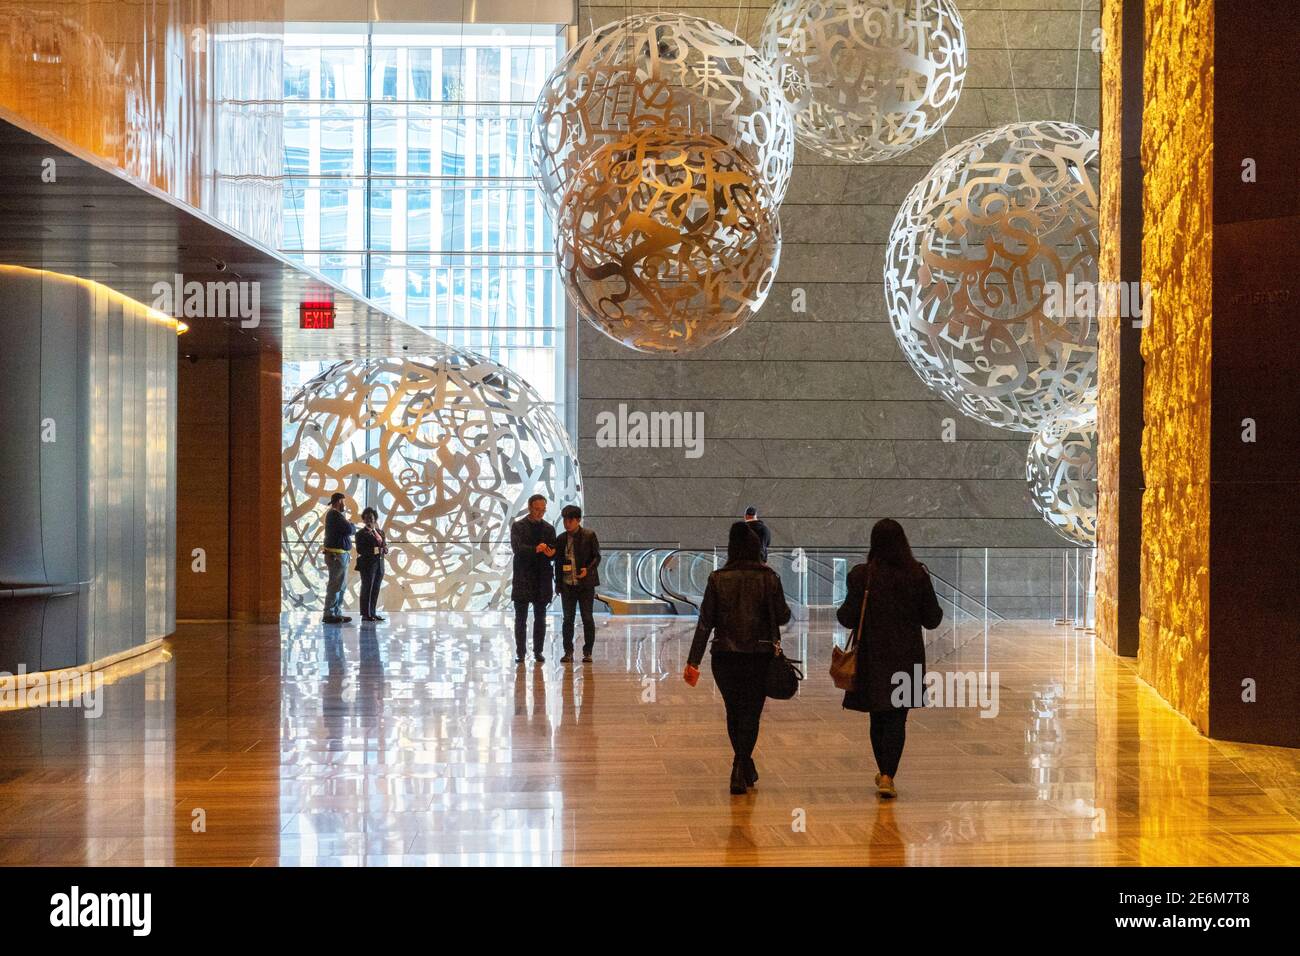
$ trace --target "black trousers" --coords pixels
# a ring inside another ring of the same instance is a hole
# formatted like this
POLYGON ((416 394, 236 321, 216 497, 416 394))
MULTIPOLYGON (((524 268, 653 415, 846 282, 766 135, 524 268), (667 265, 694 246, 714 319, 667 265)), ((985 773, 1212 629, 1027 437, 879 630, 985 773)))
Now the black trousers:
POLYGON ((358 563, 357 569, 360 580, 360 610, 363 617, 372 617, 376 615, 376 608, 384 573, 384 565, 382 561, 377 560, 369 564, 358 563))
POLYGON ((760 721, 766 698, 766 675, 771 654, 716 651, 711 654, 712 671, 724 700, 728 733, 735 756, 738 760, 746 760, 751 757, 758 738, 760 721))
POLYGON ((562 636, 565 655, 573 653, 575 630, 575 619, 580 609, 583 628, 584 646, 584 655, 590 655, 594 647, 595 633, 595 625, 593 613, 595 588, 561 585, 560 590, 563 614, 562 636))
POLYGON ((883 711, 870 711, 870 738, 875 759, 880 773, 892 777, 896 775, 905 744, 905 733, 908 708, 900 708, 883 711))
POLYGON ((528 609, 532 607, 534 616, 533 629, 533 652, 535 656, 542 654, 546 630, 546 610, 549 602, 514 600, 516 657, 521 658, 525 656, 526 648, 528 609))

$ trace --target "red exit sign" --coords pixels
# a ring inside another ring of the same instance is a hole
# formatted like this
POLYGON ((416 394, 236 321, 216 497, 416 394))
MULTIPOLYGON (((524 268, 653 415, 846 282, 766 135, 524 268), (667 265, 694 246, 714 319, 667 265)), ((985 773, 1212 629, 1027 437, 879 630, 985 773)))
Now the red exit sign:
POLYGON ((335 328, 335 307, 333 302, 302 302, 300 306, 300 328, 326 330, 335 328))

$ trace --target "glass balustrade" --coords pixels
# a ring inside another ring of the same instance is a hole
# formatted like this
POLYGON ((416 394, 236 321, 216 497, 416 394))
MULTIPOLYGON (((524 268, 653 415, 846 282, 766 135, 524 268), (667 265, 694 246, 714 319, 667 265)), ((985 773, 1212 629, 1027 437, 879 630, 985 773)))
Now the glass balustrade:
MULTIPOLYGON (((915 556, 928 566, 947 624, 959 628, 975 623, 986 627, 1008 619, 1050 620, 1060 625, 1091 630, 1095 614, 1095 550, 1075 548, 916 548, 915 556)), ((385 586, 402 607, 413 609, 500 607, 507 600, 512 556, 507 543, 482 545, 392 541, 385 586)), ((653 612, 656 601, 663 613, 695 613, 711 572, 725 564, 725 548, 681 548, 678 542, 602 543, 600 597, 638 605, 640 613, 653 612)), ((864 551, 818 548, 771 548, 767 560, 778 576, 797 620, 831 612, 844 601, 848 572, 864 560, 864 551)), ((316 544, 284 541, 284 586, 286 607, 318 607, 324 579, 316 544)))

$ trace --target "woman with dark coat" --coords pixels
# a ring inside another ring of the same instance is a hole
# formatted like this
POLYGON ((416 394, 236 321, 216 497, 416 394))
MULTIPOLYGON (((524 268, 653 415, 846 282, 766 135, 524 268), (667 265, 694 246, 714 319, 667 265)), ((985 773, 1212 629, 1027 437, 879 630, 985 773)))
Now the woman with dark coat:
POLYGON ((766 674, 780 639, 779 627, 792 618, 777 573, 761 561, 761 540, 743 520, 730 526, 727 564, 710 574, 699 611, 698 621, 683 677, 693 687, 699 679, 699 665, 712 632, 711 657, 712 670, 725 704, 728 733, 734 753, 729 792, 738 795, 757 782, 758 774, 752 758, 766 695, 766 674))
POLYGON ((384 557, 388 550, 384 534, 379 527, 377 510, 368 506, 362 513, 364 527, 356 533, 355 542, 358 556, 357 571, 360 578, 360 601, 363 622, 384 622, 384 618, 378 615, 376 609, 384 573, 384 557))
POLYGON ((925 650, 922 629, 935 629, 943 618, 927 568, 915 560, 901 525, 892 519, 882 519, 873 526, 867 562, 854 567, 848 574, 846 599, 836 613, 841 626, 856 629, 865 596, 867 604, 858 643, 855 687, 844 694, 843 708, 870 713, 870 740, 879 771, 875 779, 879 794, 887 799, 897 796, 894 780, 904 747, 908 705, 921 699, 923 688, 914 687, 918 675, 925 674, 925 650), (907 675, 899 694, 895 700, 895 674, 907 675))

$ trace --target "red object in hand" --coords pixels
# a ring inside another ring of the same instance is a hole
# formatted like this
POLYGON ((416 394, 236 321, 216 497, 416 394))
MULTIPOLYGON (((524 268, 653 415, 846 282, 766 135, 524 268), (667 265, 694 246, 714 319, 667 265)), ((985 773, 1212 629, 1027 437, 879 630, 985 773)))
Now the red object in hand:
POLYGON ((687 663, 683 676, 686 683, 692 687, 696 686, 700 677, 700 670, 694 666, 687 663))

